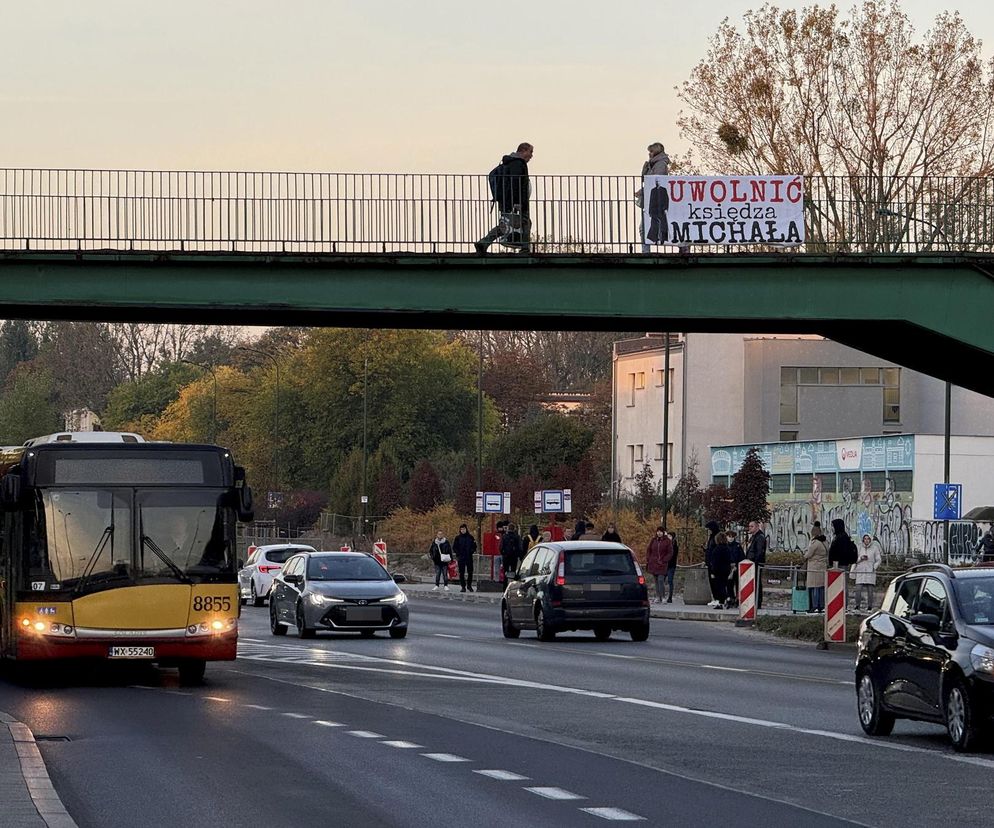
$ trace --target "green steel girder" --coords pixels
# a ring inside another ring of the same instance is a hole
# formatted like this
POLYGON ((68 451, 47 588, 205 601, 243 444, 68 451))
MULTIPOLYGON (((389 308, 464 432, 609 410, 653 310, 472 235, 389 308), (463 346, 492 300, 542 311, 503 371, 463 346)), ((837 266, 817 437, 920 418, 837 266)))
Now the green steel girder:
POLYGON ((658 330, 817 333, 994 397, 994 262, 989 257, 965 255, 909 255, 833 256, 790 254, 668 256, 374 255, 324 255, 107 251, 63 252, 19 251, 0 254, 0 313, 7 317, 136 320, 272 325, 287 324, 402 327, 658 330))

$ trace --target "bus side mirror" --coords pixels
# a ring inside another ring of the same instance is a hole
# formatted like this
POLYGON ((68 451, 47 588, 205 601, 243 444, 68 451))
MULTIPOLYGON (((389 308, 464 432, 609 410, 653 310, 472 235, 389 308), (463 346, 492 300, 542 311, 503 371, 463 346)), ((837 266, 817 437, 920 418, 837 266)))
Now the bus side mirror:
POLYGON ((237 515, 239 520, 243 522, 252 522, 254 519, 254 507, 252 491, 249 486, 244 483, 236 489, 237 495, 237 515))
POLYGON ((6 508, 11 508, 17 505, 20 500, 21 490, 21 479, 19 474, 12 472, 5 475, 0 482, 0 503, 6 508))

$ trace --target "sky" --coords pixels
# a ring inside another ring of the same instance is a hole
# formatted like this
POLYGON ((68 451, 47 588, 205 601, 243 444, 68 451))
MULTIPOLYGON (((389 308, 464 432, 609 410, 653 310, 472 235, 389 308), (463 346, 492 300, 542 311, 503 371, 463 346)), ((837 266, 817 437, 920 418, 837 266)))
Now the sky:
MULTIPOLYGON (((677 153, 687 148, 674 127, 680 106, 675 90, 705 54, 708 40, 725 16, 734 22, 760 3, 742 0, 679 3, 641 0, 537 0, 518 4, 475 0, 283 0, 176 0, 157 4, 118 0, 3 0, 0 16, 4 45, 0 55, 0 156, 4 167, 35 167, 484 173, 523 139, 535 144, 534 173, 637 174, 647 144, 658 140, 677 153)), ((953 7, 934 0, 906 0, 902 5, 921 32, 946 8, 958 9, 990 58, 994 44, 994 5, 987 0, 963 0, 953 7)), ((780 0, 781 7, 807 5, 780 0)))

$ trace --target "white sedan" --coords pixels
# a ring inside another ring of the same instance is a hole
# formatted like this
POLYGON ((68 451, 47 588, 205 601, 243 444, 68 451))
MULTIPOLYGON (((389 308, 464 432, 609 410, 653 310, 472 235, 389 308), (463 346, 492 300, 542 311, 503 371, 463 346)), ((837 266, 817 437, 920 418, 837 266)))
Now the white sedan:
POLYGON ((313 547, 300 544, 284 544, 257 546, 238 573, 240 596, 242 601, 250 600, 254 606, 262 606, 269 594, 275 576, 280 572, 285 561, 294 555, 303 552, 316 552, 313 547))

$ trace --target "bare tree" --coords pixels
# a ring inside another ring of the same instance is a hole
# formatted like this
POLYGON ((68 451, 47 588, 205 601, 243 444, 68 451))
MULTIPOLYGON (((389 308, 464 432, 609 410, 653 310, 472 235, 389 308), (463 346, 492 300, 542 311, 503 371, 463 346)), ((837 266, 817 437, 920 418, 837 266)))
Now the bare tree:
POLYGON ((700 169, 727 174, 805 174, 810 194, 808 239, 830 242, 856 238, 877 249, 893 249, 932 224, 925 242, 942 242, 955 221, 968 223, 957 228, 957 239, 970 238, 969 220, 980 213, 978 184, 966 176, 989 176, 994 170, 994 136, 990 134, 994 87, 994 63, 982 61, 981 44, 969 33, 959 15, 950 11, 937 16, 932 27, 919 39, 897 0, 867 0, 847 14, 832 6, 788 10, 769 4, 745 15, 741 31, 726 19, 710 41, 709 52, 678 91, 685 108, 678 121, 682 136, 693 145, 700 169), (916 214, 915 227, 896 214, 916 214))
POLYGON ((219 344, 232 348, 242 334, 241 328, 232 326, 137 323, 116 323, 109 326, 116 345, 117 358, 121 371, 128 380, 135 381, 163 362, 174 362, 188 357, 206 343, 219 344))

